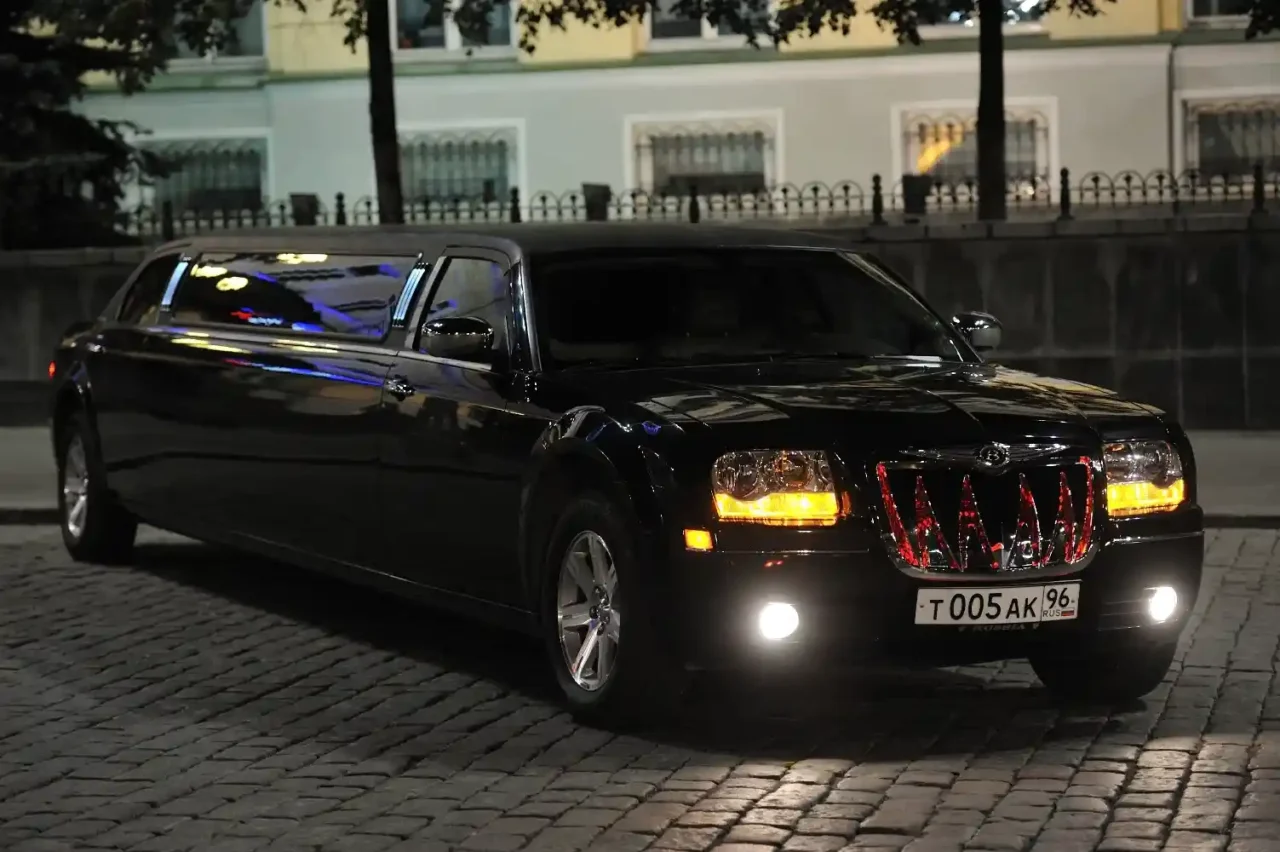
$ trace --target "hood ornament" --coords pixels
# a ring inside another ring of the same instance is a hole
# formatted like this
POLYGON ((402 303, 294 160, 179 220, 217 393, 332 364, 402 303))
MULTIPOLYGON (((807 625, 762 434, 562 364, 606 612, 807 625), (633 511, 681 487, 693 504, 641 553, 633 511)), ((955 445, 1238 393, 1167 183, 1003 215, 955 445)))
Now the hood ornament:
POLYGON ((1066 469, 1059 471, 1055 513, 1045 536, 1034 495, 1025 473, 1018 473, 1016 512, 1012 513, 1012 529, 1003 539, 991 537, 980 512, 971 474, 965 473, 961 482, 954 541, 948 541, 934 509, 922 474, 916 473, 912 500, 914 512, 908 524, 897 504, 889 480, 889 467, 882 461, 875 468, 887 529, 883 537, 892 557, 901 567, 928 572, 1009 572, 1080 563, 1094 551, 1093 529, 1095 521, 1095 461, 1087 456, 1076 457, 1068 466, 1080 465, 1084 471, 1084 496, 1080 522, 1076 521, 1076 506, 1066 469))

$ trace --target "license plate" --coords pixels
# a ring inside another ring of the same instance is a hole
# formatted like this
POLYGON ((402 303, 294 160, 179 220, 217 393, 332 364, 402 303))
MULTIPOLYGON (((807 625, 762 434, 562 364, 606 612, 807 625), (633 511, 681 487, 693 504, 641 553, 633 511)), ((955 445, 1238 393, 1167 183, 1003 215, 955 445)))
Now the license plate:
POLYGON ((933 588, 918 590, 915 623, 945 625, 1020 624, 1071 620, 1077 618, 1080 583, 1076 582, 1034 586, 1005 587, 933 588))

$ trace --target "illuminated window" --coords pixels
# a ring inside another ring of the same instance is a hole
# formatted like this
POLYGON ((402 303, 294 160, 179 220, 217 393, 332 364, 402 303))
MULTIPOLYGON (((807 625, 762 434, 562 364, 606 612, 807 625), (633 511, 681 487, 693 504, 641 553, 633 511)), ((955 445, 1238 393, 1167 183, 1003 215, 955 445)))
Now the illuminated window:
MULTIPOLYGON (((1005 27, 1039 23, 1044 13, 1043 0, 1004 0, 1004 23, 1005 27)), ((972 29, 974 36, 977 32, 976 4, 967 11, 957 11, 946 13, 944 19, 938 22, 939 27, 972 29)))
POLYGON ((1252 175, 1255 165, 1260 162, 1268 175, 1280 169, 1280 100, 1268 102, 1248 103, 1189 103, 1186 108, 1185 138, 1186 168, 1198 171, 1203 182, 1224 181, 1236 182, 1252 175))
POLYGON ((396 45, 400 51, 429 50, 447 50, 451 51, 480 48, 512 48, 515 36, 514 5, 508 2, 494 4, 486 31, 474 37, 464 37, 452 16, 444 13, 450 0, 393 0, 396 25, 396 45))
POLYGON ((656 195, 687 196, 694 188, 700 195, 723 194, 756 194, 766 191, 775 183, 776 165, 776 129, 770 121, 746 121, 740 122, 695 124, 691 126, 645 125, 636 128, 634 140, 635 173, 639 189, 656 195))
MULTIPOLYGON (((977 182, 977 146, 976 119, 972 112, 959 114, 907 113, 903 120, 903 165, 905 173, 927 175, 941 183, 954 186, 977 182)), ((1006 181, 1047 184, 1050 176, 1048 156, 1049 125, 1045 116, 1037 112, 1007 112, 1005 120, 1005 147, 1006 181)))
POLYGON ((260 58, 265 56, 265 31, 264 8, 262 2, 258 0, 245 14, 232 21, 228 26, 234 37, 225 46, 202 54, 194 50, 180 39, 176 39, 177 61, 201 60, 220 61, 241 58, 260 58))
POLYGON ((717 27, 705 19, 691 19, 675 11, 676 0, 655 0, 649 17, 650 49, 695 48, 706 46, 745 46, 745 40, 742 36, 735 34, 733 29, 726 21, 721 21, 717 27))
POLYGON ((238 213, 263 209, 266 184, 267 143, 265 139, 196 139, 142 142, 139 146, 160 156, 167 165, 168 174, 154 179, 141 190, 143 205, 159 209, 168 201, 176 214, 238 213))
POLYGON ((516 170, 516 136, 513 130, 479 130, 429 132, 403 136, 400 143, 401 173, 407 201, 415 204, 500 203, 508 201, 516 170))

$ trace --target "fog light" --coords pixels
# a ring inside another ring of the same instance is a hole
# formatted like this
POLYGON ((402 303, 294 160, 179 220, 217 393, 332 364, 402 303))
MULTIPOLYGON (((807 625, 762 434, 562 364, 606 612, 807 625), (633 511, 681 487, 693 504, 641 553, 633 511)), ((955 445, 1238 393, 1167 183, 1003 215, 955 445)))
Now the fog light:
POLYGON ((758 623, 761 634, 766 640, 781 640, 791 635, 798 627, 799 619, 797 610, 791 604, 772 602, 762 608, 759 615, 758 623))
POLYGON ((1170 619, 1174 614, 1178 605, 1178 596, 1174 587, 1162 586, 1153 589, 1148 600, 1148 615, 1154 623, 1162 623, 1170 619))

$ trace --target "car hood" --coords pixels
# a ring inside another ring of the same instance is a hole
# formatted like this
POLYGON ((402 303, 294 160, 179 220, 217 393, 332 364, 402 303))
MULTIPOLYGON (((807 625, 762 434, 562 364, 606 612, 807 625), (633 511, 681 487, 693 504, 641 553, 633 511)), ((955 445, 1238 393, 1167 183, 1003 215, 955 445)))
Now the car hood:
POLYGON ((1092 446, 1104 437, 1164 437, 1167 432, 1157 409, 1123 399, 1111 391, 1081 383, 1044 377, 991 364, 889 361, 856 364, 808 361, 615 372, 579 376, 607 397, 620 397, 689 430, 742 433, 734 439, 776 446, 781 436, 792 444, 803 440, 814 446, 855 445, 869 449, 992 441, 1018 442, 1053 441, 1092 446))

